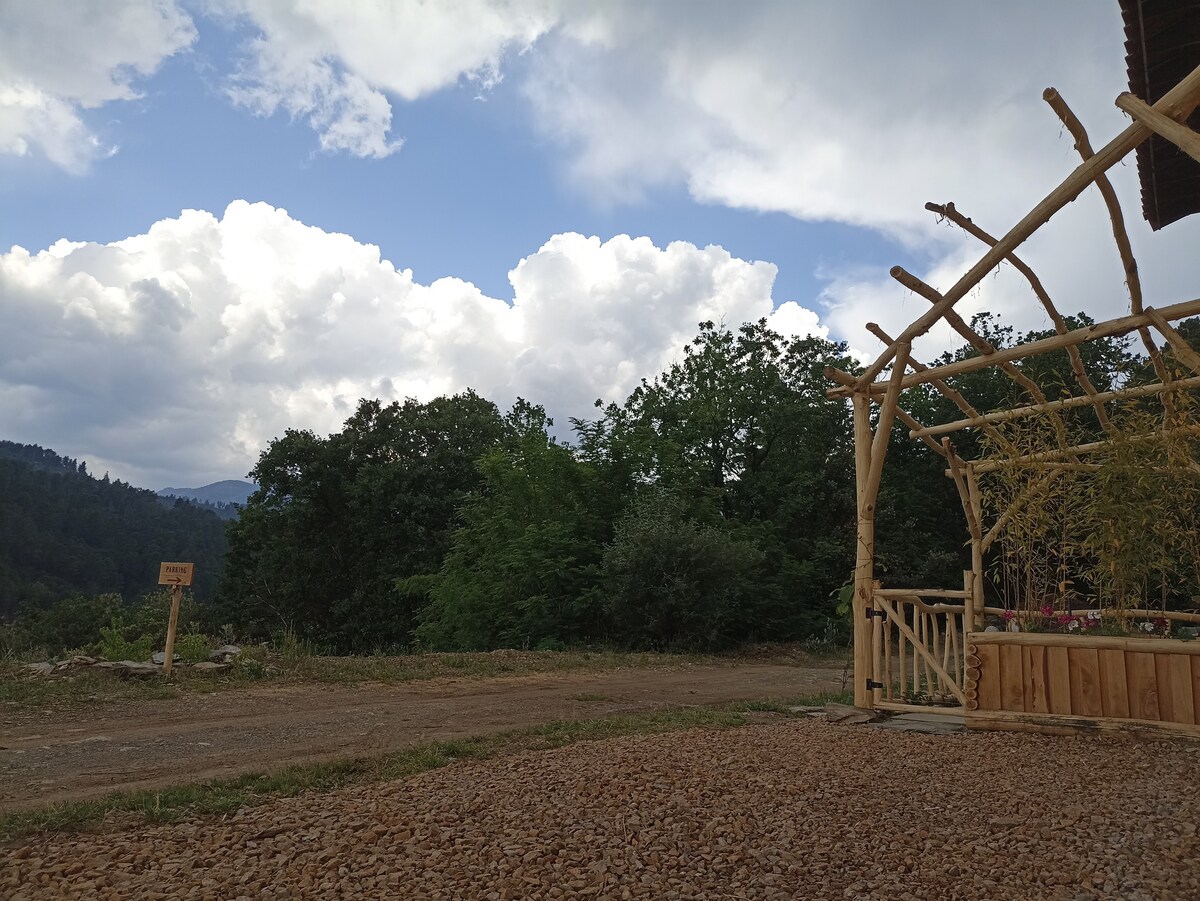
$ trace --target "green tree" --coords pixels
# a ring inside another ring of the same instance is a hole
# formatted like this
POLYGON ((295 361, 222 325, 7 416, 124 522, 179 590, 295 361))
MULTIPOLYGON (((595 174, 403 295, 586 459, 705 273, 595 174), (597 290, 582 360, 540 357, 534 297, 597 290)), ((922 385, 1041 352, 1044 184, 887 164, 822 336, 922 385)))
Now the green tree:
POLYGON ((422 612, 419 639, 433 647, 449 649, 482 649, 498 647, 524 647, 595 640, 605 636, 597 594, 600 554, 610 535, 614 504, 593 466, 578 461, 570 449, 553 441, 546 432, 551 422, 542 416, 541 423, 526 417, 524 433, 510 449, 497 450, 481 459, 482 486, 461 507, 449 554, 438 576, 401 582, 402 591, 429 589, 431 602, 422 612))
POLYGON ((229 531, 230 548, 223 594, 233 616, 291 627, 304 636, 343 650, 367 650, 409 643, 423 597, 396 593, 397 579, 438 571, 447 548, 455 509, 480 480, 476 459, 497 447, 512 430, 492 403, 470 391, 421 403, 412 399, 387 405, 364 399, 340 432, 323 439, 310 432, 290 430, 266 449, 251 474, 260 486, 229 531))

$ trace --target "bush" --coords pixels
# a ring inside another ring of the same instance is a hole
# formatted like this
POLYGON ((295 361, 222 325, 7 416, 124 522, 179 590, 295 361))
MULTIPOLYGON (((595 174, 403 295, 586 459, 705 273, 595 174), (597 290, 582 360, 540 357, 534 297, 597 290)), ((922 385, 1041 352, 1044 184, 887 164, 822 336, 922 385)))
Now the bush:
POLYGON ((174 653, 186 663, 199 663, 209 659, 212 648, 211 643, 205 635, 197 633, 191 633, 178 638, 174 647, 174 653))
POLYGON ((127 640, 118 626, 107 626, 100 629, 100 641, 98 645, 99 654, 106 659, 113 661, 125 660, 140 661, 148 661, 152 655, 153 639, 149 636, 143 636, 133 640, 127 640))

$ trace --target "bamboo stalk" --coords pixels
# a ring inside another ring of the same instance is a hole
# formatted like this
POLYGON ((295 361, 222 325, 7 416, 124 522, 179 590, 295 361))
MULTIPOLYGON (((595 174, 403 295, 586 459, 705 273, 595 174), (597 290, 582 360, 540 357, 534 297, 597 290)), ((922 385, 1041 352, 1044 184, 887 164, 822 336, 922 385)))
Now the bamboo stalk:
MULTIPOLYGON (((905 389, 937 379, 944 379, 976 371, 1002 362, 1028 358, 1101 338, 1123 336, 1153 323, 1143 312, 1109 320, 1024 344, 1000 349, 993 355, 966 358, 905 376, 900 387, 905 389)), ((1194 299, 1159 308, 1157 312, 1168 321, 1174 321, 1200 314, 1200 299, 1194 299)), ((888 389, 890 382, 875 382, 868 386, 871 394, 884 394, 888 389)), ((847 397, 853 392, 847 387, 829 389, 826 393, 828 397, 847 397)))
MULTIPOLYGON (((1058 211, 1072 201, 1101 174, 1121 160, 1151 134, 1150 129, 1136 121, 1125 129, 1088 160, 1083 162, 1041 201, 944 294, 944 299, 907 327, 899 338, 901 342, 908 343, 923 334, 985 277, 989 272, 1058 211)), ((1200 65, 1157 102, 1152 109, 1169 116, 1179 113, 1190 113, 1200 95, 1200 65)), ((865 370, 858 380, 857 389, 866 389, 898 352, 898 346, 891 346, 865 370)))
POLYGON ((1037 490, 1044 488, 1061 473, 1057 470, 1052 470, 1031 481, 1024 487, 1019 495, 1010 503, 980 542, 981 555, 985 554, 995 540, 1002 534, 1003 530, 1020 509, 1022 505, 1029 502, 1037 490))
POLYGON ((1159 112, 1131 93, 1126 92, 1119 95, 1116 100, 1117 107, 1131 116, 1138 122, 1173 144, 1200 163, 1200 134, 1187 126, 1159 112))

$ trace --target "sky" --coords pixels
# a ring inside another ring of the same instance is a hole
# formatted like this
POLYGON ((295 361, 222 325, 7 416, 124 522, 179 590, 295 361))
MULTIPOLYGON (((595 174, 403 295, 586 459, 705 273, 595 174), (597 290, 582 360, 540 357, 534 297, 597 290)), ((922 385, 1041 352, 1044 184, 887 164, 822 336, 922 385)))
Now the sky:
MULTIPOLYGON (((704 319, 734 326, 765 317, 778 332, 843 340, 865 361, 882 349, 864 323, 898 333, 928 306, 887 274, 897 264, 944 290, 983 254, 981 245, 923 209, 925 201, 950 202, 993 234, 1003 234, 1079 163, 1071 140, 1040 94, 1056 86, 1101 146, 1129 123, 1112 101, 1127 87, 1117 0, 826 3, 804 0, 469 0, 370 2, 308 0, 0 0, 0 438, 46 446, 141 487, 190 486, 246 475, 270 440, 292 427, 334 433, 362 397, 426 399, 471 387, 505 408, 518 396, 543 404, 559 422, 595 415, 594 400, 616 401, 673 362, 704 319)), ((1107 217, 1093 187, 1020 249, 1062 311, 1105 318, 1126 312, 1129 302, 1107 217)), ((1150 305, 1195 298, 1200 277, 1200 215, 1153 233, 1142 218, 1133 156, 1112 170, 1150 305)), ((1050 326, 1022 279, 1004 266, 956 306, 962 315, 992 311, 1020 330, 1050 326)), ((959 343, 940 325, 913 349, 926 360, 959 343)))

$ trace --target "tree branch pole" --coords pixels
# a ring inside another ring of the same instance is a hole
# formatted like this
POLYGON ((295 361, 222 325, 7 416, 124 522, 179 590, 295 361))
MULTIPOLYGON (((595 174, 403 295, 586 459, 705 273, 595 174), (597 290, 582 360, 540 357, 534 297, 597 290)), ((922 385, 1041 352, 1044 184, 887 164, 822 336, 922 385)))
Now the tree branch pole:
MULTIPOLYGON (((905 329, 898 340, 908 344, 923 334, 985 277, 996 266, 1057 212, 1073 200, 1101 174, 1121 160, 1151 134, 1151 130, 1136 121, 1126 128, 1091 158, 1080 165, 1041 201, 944 294, 943 299, 905 329)), ((1200 65, 1156 103, 1153 109, 1168 116, 1187 116, 1200 101, 1200 65)), ((857 383, 858 388, 867 389, 897 353, 898 346, 891 346, 864 371, 857 383)))

